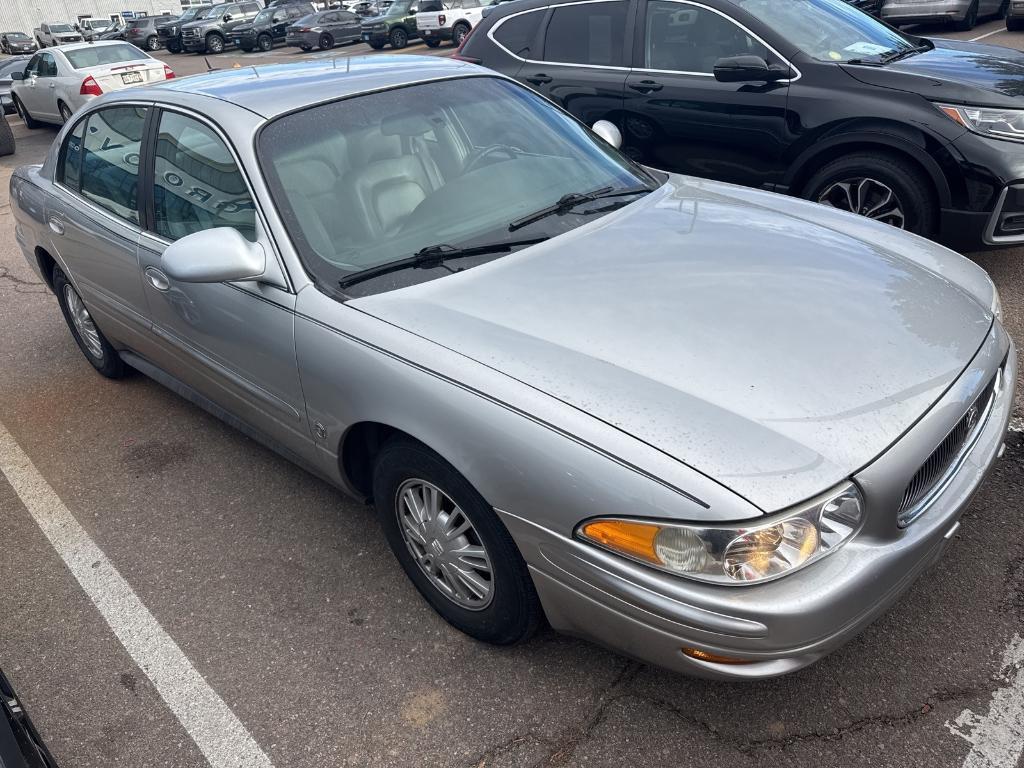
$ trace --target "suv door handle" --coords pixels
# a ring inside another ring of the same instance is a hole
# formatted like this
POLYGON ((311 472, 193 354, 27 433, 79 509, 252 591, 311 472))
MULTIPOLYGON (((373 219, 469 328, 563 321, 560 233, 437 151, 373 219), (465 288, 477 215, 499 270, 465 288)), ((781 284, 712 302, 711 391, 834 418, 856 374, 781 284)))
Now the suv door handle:
POLYGON ((526 78, 527 82, 537 85, 547 84, 552 82, 552 77, 542 73, 537 74, 526 78))
POLYGON ((663 84, 658 83, 652 80, 644 80, 637 83, 632 83, 627 86, 631 89, 643 93, 647 93, 661 90, 663 88, 663 84))

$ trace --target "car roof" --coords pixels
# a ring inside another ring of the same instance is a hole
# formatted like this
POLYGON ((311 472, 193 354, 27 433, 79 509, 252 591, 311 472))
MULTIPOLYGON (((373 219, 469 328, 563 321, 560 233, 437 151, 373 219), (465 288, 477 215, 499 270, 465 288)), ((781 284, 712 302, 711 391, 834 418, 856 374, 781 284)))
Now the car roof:
POLYGON ((397 55, 378 55, 370 57, 355 57, 223 70, 167 81, 156 86, 128 89, 119 93, 131 93, 134 99, 152 98, 156 101, 173 103, 177 100, 172 95, 200 94, 240 106, 265 118, 270 118, 311 105, 370 91, 388 89, 424 81, 451 77, 483 74, 500 77, 495 73, 468 63, 433 56, 397 55))
MULTIPOLYGON (((49 47, 45 50, 57 50, 63 52, 85 48, 108 47, 118 45, 131 45, 121 40, 98 40, 93 42, 78 42, 49 47)), ((144 55, 139 58, 146 58, 149 56, 140 50, 144 55)))

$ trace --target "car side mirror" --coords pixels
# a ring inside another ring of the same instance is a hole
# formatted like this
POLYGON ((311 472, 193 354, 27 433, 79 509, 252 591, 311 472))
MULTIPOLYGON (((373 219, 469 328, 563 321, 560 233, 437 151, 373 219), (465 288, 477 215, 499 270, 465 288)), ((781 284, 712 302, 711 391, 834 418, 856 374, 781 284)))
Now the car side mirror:
POLYGON ((233 228, 219 227, 190 234, 174 242, 165 249, 160 260, 162 270, 172 279, 187 283, 211 283, 241 281, 261 281, 283 286, 284 280, 276 260, 268 258, 263 246, 249 241, 233 228))
POLYGON ((716 62, 713 70, 715 78, 720 82, 772 82, 788 78, 792 75, 787 67, 770 66, 765 60, 758 56, 752 55, 737 56, 720 58, 716 62))
POLYGON ((608 144, 618 149, 622 144, 622 136, 620 131, 614 123, 606 120, 599 120, 592 125, 593 132, 608 144))
POLYGON ((228 22, 232 20, 232 15, 230 14, 225 14, 222 19, 224 22, 228 22))
POLYGON ((25 72, 19 71, 15 71, 10 74, 12 81, 20 81, 25 79, 25 72))

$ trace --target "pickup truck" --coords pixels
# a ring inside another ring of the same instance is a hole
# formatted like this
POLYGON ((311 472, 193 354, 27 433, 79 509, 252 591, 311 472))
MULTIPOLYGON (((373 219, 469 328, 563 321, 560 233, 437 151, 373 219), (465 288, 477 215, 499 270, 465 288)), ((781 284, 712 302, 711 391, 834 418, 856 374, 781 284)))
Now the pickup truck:
POLYGON ((110 19, 106 18, 99 18, 87 17, 79 20, 74 29, 81 34, 85 41, 91 41, 97 38, 101 34, 113 28, 115 23, 110 19))
POLYGON ((82 35, 75 31, 71 25, 66 23, 42 23, 38 28, 34 29, 33 34, 39 48, 83 41, 82 35))
POLYGON ((437 48, 442 41, 451 40, 455 46, 460 46, 472 29, 482 18, 485 7, 493 4, 493 0, 427 0, 426 7, 416 14, 416 26, 422 38, 428 47, 437 48))

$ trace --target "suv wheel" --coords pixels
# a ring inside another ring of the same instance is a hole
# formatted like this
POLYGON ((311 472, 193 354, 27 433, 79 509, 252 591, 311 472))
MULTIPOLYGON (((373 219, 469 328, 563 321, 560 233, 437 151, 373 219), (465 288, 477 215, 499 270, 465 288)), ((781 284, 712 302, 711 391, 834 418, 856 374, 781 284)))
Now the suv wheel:
POLYGON ((257 47, 264 52, 268 52, 272 50, 273 46, 273 41, 270 35, 262 34, 257 39, 257 47))
POLYGON ((1005 22, 1006 29, 1009 31, 1020 31, 1024 26, 1024 20, 1007 16, 1005 22))
POLYGON ((157 51, 160 47, 159 41, 156 35, 150 35, 146 40, 145 44, 147 51, 157 51))
POLYGON ((461 46, 470 32, 470 27, 466 24, 460 23, 455 25, 452 31, 452 39, 453 43, 456 47, 461 46))
POLYGON ((396 29, 392 30, 389 36, 389 41, 393 49, 400 49, 405 47, 408 42, 408 36, 405 30, 397 27, 396 29))
POLYGON ((371 48, 375 50, 382 50, 386 44, 384 42, 372 41, 368 43, 371 48))
POLYGON ((224 52, 225 43, 223 38, 218 33, 210 33, 206 39, 206 50, 212 54, 218 54, 224 52))
POLYGON ((808 180, 802 195, 811 200, 873 219, 927 237, 933 232, 938 212, 931 185, 923 173, 910 162, 896 155, 859 153, 839 158, 827 164, 808 180))

